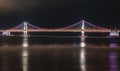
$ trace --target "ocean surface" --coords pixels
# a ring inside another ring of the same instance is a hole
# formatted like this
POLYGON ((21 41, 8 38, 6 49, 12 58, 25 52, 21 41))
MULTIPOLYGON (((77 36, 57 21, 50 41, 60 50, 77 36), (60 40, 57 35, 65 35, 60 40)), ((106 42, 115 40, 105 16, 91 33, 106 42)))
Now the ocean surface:
POLYGON ((0 39, 0 71, 120 71, 120 37, 111 37, 113 38, 107 37, 86 37, 68 36, 44 36, 46 37, 40 36, 31 36, 27 37, 17 36, 8 36, 10 37, 5 36, 1 36, 0 39))

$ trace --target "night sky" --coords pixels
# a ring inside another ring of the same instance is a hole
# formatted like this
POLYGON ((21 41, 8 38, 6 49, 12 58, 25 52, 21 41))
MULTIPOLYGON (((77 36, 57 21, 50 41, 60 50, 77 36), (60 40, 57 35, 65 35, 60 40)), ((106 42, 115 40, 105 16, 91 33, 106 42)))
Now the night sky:
POLYGON ((120 29, 120 13, 119 9, 120 9, 119 1, 115 0, 111 1, 113 0, 0 0, 0 27, 1 29, 5 29, 13 27, 23 22, 23 21, 27 21, 32 24, 40 27, 55 28, 67 26, 75 23, 83 19, 95 25, 107 28, 116 28, 120 29))

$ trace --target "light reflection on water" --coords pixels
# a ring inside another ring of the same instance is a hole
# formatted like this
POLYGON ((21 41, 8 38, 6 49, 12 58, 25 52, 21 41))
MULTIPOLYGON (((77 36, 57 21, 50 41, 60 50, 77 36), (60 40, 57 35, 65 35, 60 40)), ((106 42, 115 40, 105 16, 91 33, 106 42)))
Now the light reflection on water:
MULTIPOLYGON (((81 48, 80 51, 80 58, 79 56, 80 62, 80 66, 81 70, 80 68, 81 71, 86 71, 86 58, 85 54, 86 54, 85 48, 81 48)), ((86 45, 85 41, 85 37, 81 37, 80 47, 85 47, 86 45)))
POLYGON ((26 36, 23 37, 23 42, 22 47, 23 45, 22 54, 22 65, 23 71, 28 71, 28 56, 29 58, 28 51, 28 44, 29 46, 28 41, 28 37, 26 36))
MULTIPOLYGON (((84 37, 79 38, 79 43, 73 42, 68 46, 68 44, 52 44, 36 45, 37 49, 32 46, 30 46, 31 44, 29 42, 28 37, 23 37, 22 41, 21 50, 19 50, 15 49, 9 52, 10 51, 4 51, 0 52, 0 57, 1 57, 2 55, 2 62, 0 58, 0 62, 3 64, 0 63, 0 68, 1 66, 2 68, 2 70, 0 70, 1 71, 11 71, 8 69, 11 69, 10 62, 11 61, 15 62, 19 61, 20 60, 19 57, 21 58, 21 63, 22 64, 18 63, 18 67, 20 67, 21 65, 22 70, 23 71, 31 71, 32 68, 29 68, 29 66, 34 68, 35 66, 28 62, 33 62, 33 63, 38 61, 38 65, 35 65, 39 67, 38 71, 41 69, 43 69, 43 71, 48 71, 47 69, 47 68, 50 69, 49 71, 53 71, 51 70, 55 69, 58 71, 62 70, 63 71, 67 71, 68 66, 66 66, 68 63, 72 70, 68 69, 70 71, 100 71, 100 70, 96 68, 103 68, 102 71, 114 71, 118 71, 119 66, 120 67, 117 62, 118 57, 119 55, 117 51, 107 50, 103 50, 105 49, 100 48, 102 45, 97 46, 98 48, 93 48, 95 49, 89 48, 88 50, 87 46, 88 47, 86 40, 88 40, 84 37), (108 63, 109 64, 104 65, 107 67, 103 67, 102 65, 103 64, 99 65, 99 61, 103 62, 103 63, 108 61, 108 63), (74 65, 72 69, 72 61, 73 62, 77 62, 73 64, 74 65), (65 68, 65 70, 59 68, 63 68, 62 67, 65 68), (35 57, 37 61, 33 61, 35 60, 34 57, 35 57), (22 51, 21 53, 17 51, 22 51), (14 60, 9 60, 10 58, 14 60), (63 66, 61 65, 60 64, 60 63, 64 65, 63 66), (105 70, 104 69, 104 68, 108 68, 105 70), (16 57, 18 57, 18 60, 17 59, 16 57), (63 61, 65 62, 62 63, 62 61, 63 61), (97 63, 93 62, 96 61, 97 63), (19 55, 20 53, 21 57, 19 55), (93 67, 93 68, 91 67, 92 65, 93 67), (51 66, 46 66, 49 65, 51 66), (60 60, 61 62, 59 62, 60 60), (106 66, 108 65, 108 67, 106 66), (60 67, 58 66, 62 66, 60 67), (75 69, 74 67, 75 65, 75 69), (36 50, 33 50, 34 49, 36 50), (96 54, 97 53, 99 54, 96 54), (88 60, 89 59, 91 60, 88 60), (47 62, 44 62, 45 61, 47 62), (42 64, 39 64, 40 63, 42 64), (97 67, 98 66, 100 67, 97 67)), ((108 43, 107 45, 109 46, 104 46, 105 47, 110 47, 110 49, 113 48, 119 47, 117 42, 106 42, 108 43)), ((3 47, 5 48, 9 48, 10 47, 5 47, 7 44, 7 46, 11 45, 6 43, 8 42, 6 42, 3 47)), ((14 71, 21 71, 21 70, 11 70, 14 71)), ((94 44, 96 44, 95 42, 94 44)), ((92 45, 91 46, 92 48, 92 45)))
MULTIPOLYGON (((117 54, 113 51, 111 51, 109 55, 110 67, 110 71, 118 71, 117 58, 117 54)), ((118 44, 117 44, 113 42, 111 43, 110 44, 110 48, 114 48, 118 47, 118 44)))
POLYGON ((86 71, 86 59, 85 52, 86 54, 85 49, 86 48, 81 48, 80 53, 80 58, 79 56, 80 62, 80 70, 82 71, 86 71))
POLYGON ((110 60, 109 59, 110 63, 110 71, 118 71, 118 70, 117 66, 118 68, 117 63, 117 56, 115 52, 110 52, 109 58, 110 60))
POLYGON ((23 71, 28 71, 28 60, 29 56, 28 53, 28 49, 27 48, 23 48, 22 53, 22 67, 23 71))
MULTIPOLYGON (((86 59, 85 55, 86 51, 85 53, 85 48, 81 48, 79 52, 80 52, 80 58, 79 56, 80 64, 80 70, 82 71, 86 71, 86 59)), ((86 45, 85 41, 85 37, 81 37, 80 40, 81 40, 80 45, 80 47, 85 47, 86 45)))

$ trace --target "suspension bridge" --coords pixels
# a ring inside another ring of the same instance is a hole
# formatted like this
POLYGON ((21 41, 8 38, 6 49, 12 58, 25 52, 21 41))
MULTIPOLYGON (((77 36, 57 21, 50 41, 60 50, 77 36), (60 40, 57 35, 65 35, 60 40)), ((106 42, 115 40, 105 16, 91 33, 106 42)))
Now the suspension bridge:
POLYGON ((52 29, 42 28, 31 24, 27 22, 24 22, 15 27, 5 30, 0 30, 1 33, 2 31, 2 35, 10 36, 11 34, 9 33, 14 32, 23 32, 23 35, 26 36, 28 35, 28 32, 80 32, 81 34, 81 36, 85 36, 85 32, 92 32, 90 33, 95 32, 104 32, 102 33, 107 32, 111 33, 110 34, 110 36, 119 36, 119 34, 120 30, 113 30, 106 28, 100 27, 90 23, 84 20, 82 20, 72 25, 70 25, 65 27, 52 29))

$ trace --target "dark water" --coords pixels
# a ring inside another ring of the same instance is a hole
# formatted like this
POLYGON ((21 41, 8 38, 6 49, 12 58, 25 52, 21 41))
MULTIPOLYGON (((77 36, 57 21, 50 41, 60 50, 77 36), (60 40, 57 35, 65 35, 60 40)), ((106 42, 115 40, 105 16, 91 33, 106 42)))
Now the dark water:
POLYGON ((77 37, 27 37, 0 37, 0 71, 120 71, 120 38, 108 38, 100 37, 102 38, 94 37, 85 37, 87 38, 81 37, 83 38, 77 37), (27 46, 28 44, 28 48, 27 46))

